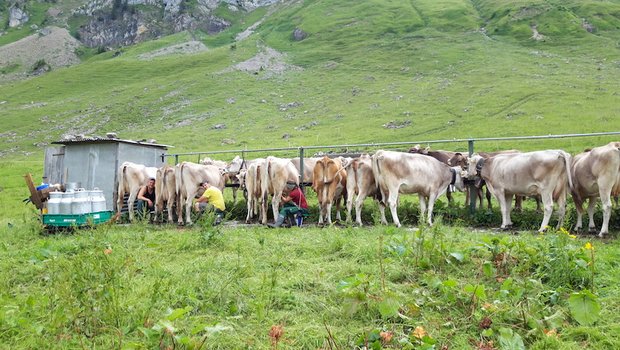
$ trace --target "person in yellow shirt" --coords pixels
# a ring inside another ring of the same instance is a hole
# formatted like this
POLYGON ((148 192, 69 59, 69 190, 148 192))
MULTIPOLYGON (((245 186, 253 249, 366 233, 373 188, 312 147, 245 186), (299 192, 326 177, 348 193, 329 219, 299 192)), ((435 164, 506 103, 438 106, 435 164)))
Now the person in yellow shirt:
POLYGON ((214 207, 216 218, 214 225, 220 224, 223 218, 225 209, 225 204, 222 192, 216 187, 211 186, 206 180, 199 184, 199 187, 203 187, 204 191, 203 195, 197 199, 197 203, 199 204, 200 208, 204 208, 203 204, 206 205, 208 203, 214 207))

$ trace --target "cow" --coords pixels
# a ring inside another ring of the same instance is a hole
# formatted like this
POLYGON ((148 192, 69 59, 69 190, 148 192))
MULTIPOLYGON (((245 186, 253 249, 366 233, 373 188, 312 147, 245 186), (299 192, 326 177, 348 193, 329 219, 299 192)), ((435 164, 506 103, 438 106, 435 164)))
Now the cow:
POLYGON ((457 190, 463 190, 464 186, 461 174, 463 170, 459 167, 451 167, 434 158, 419 154, 379 150, 372 157, 372 168, 375 179, 382 196, 382 200, 390 209, 394 223, 398 227, 402 226, 397 215, 399 193, 407 194, 418 193, 420 205, 420 219, 422 221, 427 211, 427 223, 432 226, 432 215, 435 202, 439 196, 446 192, 450 185, 454 185, 457 190))
MULTIPOLYGON (((304 162, 303 177, 299 182, 306 183, 312 182, 313 178, 313 173, 315 165, 321 158, 319 157, 307 157, 309 158, 304 158, 304 162)), ((299 157, 290 159, 294 165, 297 171, 301 173, 301 165, 300 167, 301 162, 299 157)))
POLYGON ((575 204, 577 212, 577 222, 575 226, 575 230, 582 230, 583 203, 588 200, 589 231, 595 231, 594 212, 597 197, 601 199, 603 212, 603 222, 598 236, 601 237, 608 233, 608 227, 612 208, 611 197, 620 194, 620 142, 612 142, 606 145, 594 148, 588 151, 579 154, 574 157, 571 169, 571 173, 574 183, 571 194, 575 204))
POLYGON ((346 191, 346 183, 347 173, 343 166, 343 161, 340 157, 332 159, 326 156, 317 161, 313 170, 312 187, 316 193, 319 205, 319 217, 318 224, 323 224, 325 218, 328 224, 332 225, 331 212, 332 205, 336 202, 336 219, 341 221, 340 212, 340 202, 343 195, 346 191))
POLYGON ((156 177, 157 167, 147 167, 143 165, 130 162, 123 162, 119 168, 117 178, 118 185, 117 192, 117 218, 120 216, 123 205, 125 193, 129 193, 127 204, 129 216, 129 220, 133 221, 134 217, 133 206, 141 187, 146 185, 149 179, 156 177))
POLYGON ((499 203, 502 214, 502 220, 501 229, 508 229, 513 225, 510 216, 512 195, 540 195, 544 206, 544 217, 538 232, 546 231, 553 209, 554 202, 558 203, 558 227, 562 227, 566 209, 566 196, 572 185, 570 171, 571 155, 561 150, 546 150, 525 153, 513 153, 499 154, 485 159, 479 155, 474 155, 469 158, 468 175, 471 178, 479 176, 484 180, 491 193, 495 196, 499 203))
POLYGON ((211 185, 223 190, 225 184, 225 180, 219 167, 212 165, 205 165, 188 162, 182 162, 176 166, 175 170, 176 186, 176 190, 178 198, 178 202, 180 207, 178 221, 179 225, 183 225, 182 207, 185 205, 185 225, 192 225, 191 215, 192 203, 194 198, 198 192, 200 183, 207 181, 211 185))
POLYGON ((232 185, 231 187, 233 198, 233 203, 236 203, 237 199, 237 191, 240 185, 236 176, 240 171, 244 164, 243 159, 239 156, 235 156, 232 161, 228 163, 224 161, 217 160, 207 157, 203 158, 199 163, 205 165, 213 165, 218 167, 225 178, 225 182, 232 185))
MULTIPOLYGON (((409 149, 409 153, 426 155, 427 156, 434 158, 443 163, 450 166, 457 166, 466 167, 466 157, 463 157, 461 153, 449 151, 437 150, 431 150, 430 147, 421 148, 419 144, 409 149)), ((452 194, 453 190, 449 187, 446 193, 449 203, 453 203, 452 194)), ((469 200, 469 192, 467 192, 466 197, 466 204, 469 200)), ((481 203, 482 201, 482 197, 480 193, 479 196, 481 203)))
POLYGON ((287 182, 294 183, 299 185, 299 173, 293 164, 290 160, 269 156, 263 162, 260 170, 261 180, 261 215, 263 224, 267 224, 267 205, 269 195, 273 195, 272 202, 272 207, 274 218, 278 218, 279 206, 282 194, 286 186, 287 182))
POLYGON ((354 203, 355 205, 356 223, 362 227, 361 214, 362 206, 365 198, 370 196, 378 200, 382 223, 387 223, 385 216, 385 207, 380 199, 380 193, 378 190, 372 170, 372 160, 370 154, 361 154, 359 157, 354 159, 344 167, 347 173, 346 190, 347 198, 346 202, 347 212, 347 221, 351 223, 351 212, 354 203))
POLYGON ((163 211, 164 203, 166 203, 168 214, 168 221, 169 223, 173 222, 173 207, 176 204, 177 212, 177 217, 179 214, 180 204, 174 202, 177 200, 176 185, 175 168, 168 165, 165 165, 156 171, 156 178, 155 191, 156 195, 155 212, 157 219, 163 211))
MULTIPOLYGON (((255 215, 259 214, 258 206, 262 206, 261 187, 261 169, 264 159, 258 159, 250 162, 248 168, 240 171, 236 176, 244 193, 247 193, 246 198, 247 210, 246 223, 249 223, 255 215)), ((258 219, 262 221, 262 218, 258 219)))

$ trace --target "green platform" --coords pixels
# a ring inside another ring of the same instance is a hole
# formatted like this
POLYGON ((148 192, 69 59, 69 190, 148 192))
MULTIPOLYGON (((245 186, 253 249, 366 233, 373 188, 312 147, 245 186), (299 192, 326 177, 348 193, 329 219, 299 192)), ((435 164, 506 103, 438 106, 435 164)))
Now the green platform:
POLYGON ((101 212, 96 212, 84 214, 43 214, 43 224, 46 225, 60 227, 81 226, 94 225, 106 222, 110 220, 112 216, 113 211, 99 211, 101 212))

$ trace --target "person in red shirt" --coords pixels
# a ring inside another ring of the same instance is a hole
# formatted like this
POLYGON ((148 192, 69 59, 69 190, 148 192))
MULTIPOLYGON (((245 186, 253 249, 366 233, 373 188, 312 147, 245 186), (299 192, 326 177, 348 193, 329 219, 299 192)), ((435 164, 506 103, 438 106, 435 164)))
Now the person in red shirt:
POLYGON ((294 221, 295 214, 299 213, 302 215, 308 215, 308 205, 305 196, 297 184, 298 183, 289 182, 287 185, 288 194, 285 190, 281 198, 284 205, 280 211, 275 223, 267 226, 274 228, 282 226, 284 222, 287 217, 292 217, 293 221, 294 221))

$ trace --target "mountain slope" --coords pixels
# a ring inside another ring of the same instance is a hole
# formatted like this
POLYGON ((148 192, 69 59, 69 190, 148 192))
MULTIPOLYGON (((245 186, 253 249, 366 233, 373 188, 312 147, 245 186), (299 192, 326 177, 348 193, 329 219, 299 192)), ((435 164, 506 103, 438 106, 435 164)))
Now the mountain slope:
MULTIPOLYGON (((0 108, 6 119, 2 133, 2 152, 5 158, 40 152, 40 147, 67 134, 102 134, 112 130, 127 138, 153 138, 178 147, 174 151, 229 149, 363 142, 404 141, 491 136, 526 135, 620 130, 617 77, 620 72, 618 45, 619 2, 493 1, 416 1, 398 2, 377 0, 370 2, 346 1, 279 2, 267 11, 237 14, 224 10, 220 15, 235 24, 218 35, 184 32, 156 40, 95 55, 75 67, 53 70, 44 76, 0 86, 0 108), (207 48, 187 54, 177 48, 198 40, 207 48), (237 34, 254 25, 252 33, 243 40, 235 41, 237 34), (165 48, 167 53, 144 60, 145 55, 165 48), (307 36, 298 42, 292 36, 297 28, 307 36), (543 36, 542 40, 531 39, 535 29, 543 36), (402 128, 384 127, 401 124, 402 128)), ((524 143, 518 148, 564 147, 572 151, 608 140, 576 140, 560 143, 524 143)), ((512 145, 493 143, 486 146, 496 148, 516 148, 512 145)))

